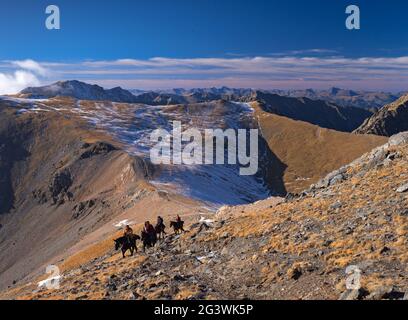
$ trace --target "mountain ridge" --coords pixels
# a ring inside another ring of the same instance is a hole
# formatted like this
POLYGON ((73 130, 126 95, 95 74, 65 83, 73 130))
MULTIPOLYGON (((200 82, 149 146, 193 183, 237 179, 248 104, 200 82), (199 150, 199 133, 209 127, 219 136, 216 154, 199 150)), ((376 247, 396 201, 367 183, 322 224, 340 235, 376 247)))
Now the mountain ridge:
POLYGON ((385 106, 379 110, 373 115, 369 118, 367 118, 361 126, 355 130, 356 133, 365 134, 373 134, 385 136, 390 136, 408 130, 408 95, 404 95, 397 100, 392 103, 385 106))
POLYGON ((105 89, 97 85, 92 85, 76 80, 71 80, 67 81, 59 81, 50 85, 41 87, 30 87, 25 89, 20 92, 20 95, 26 98, 37 99, 44 99, 53 98, 59 96, 71 97, 71 98, 87 100, 107 100, 115 102, 124 102, 131 103, 135 101, 135 96, 130 92, 119 87, 117 87, 110 89, 105 89))

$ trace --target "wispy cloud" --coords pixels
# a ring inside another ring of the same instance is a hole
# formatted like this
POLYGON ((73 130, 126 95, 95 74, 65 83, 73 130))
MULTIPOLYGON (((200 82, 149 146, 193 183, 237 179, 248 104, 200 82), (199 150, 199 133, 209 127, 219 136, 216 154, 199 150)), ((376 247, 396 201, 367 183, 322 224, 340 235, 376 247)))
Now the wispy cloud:
POLYGON ((396 57, 367 57, 353 58, 329 55, 333 50, 317 49, 304 50, 283 56, 212 58, 186 58, 182 59, 159 57, 144 60, 127 58, 115 60, 95 61, 84 61, 73 63, 55 63, 43 62, 39 64, 29 60, 22 62, 14 63, 14 65, 40 75, 45 75, 42 69, 52 68, 54 80, 69 79, 77 79, 96 83, 110 87, 119 85, 128 88, 152 89, 178 87, 191 87, 226 86, 261 88, 306 88, 310 87, 321 88, 331 86, 337 86, 360 89, 389 90, 406 90, 408 85, 408 56, 396 57))
POLYGON ((0 94, 12 94, 17 93, 23 89, 29 86, 37 86, 41 84, 40 78, 46 77, 50 75, 49 71, 39 63, 35 61, 31 60, 23 60, 21 61, 6 61, 0 64, 0 68, 6 71, 4 72, 0 72, 0 94))
POLYGON ((49 70, 48 70, 39 63, 33 60, 29 59, 25 60, 19 61, 11 61, 11 63, 18 67, 22 69, 31 71, 42 76, 46 76, 49 74, 49 70))
POLYGON ((314 48, 312 49, 293 50, 277 53, 273 53, 269 55, 272 56, 296 56, 303 55, 303 56, 307 55, 311 56, 330 55, 336 55, 340 52, 338 50, 330 49, 318 48, 314 48))

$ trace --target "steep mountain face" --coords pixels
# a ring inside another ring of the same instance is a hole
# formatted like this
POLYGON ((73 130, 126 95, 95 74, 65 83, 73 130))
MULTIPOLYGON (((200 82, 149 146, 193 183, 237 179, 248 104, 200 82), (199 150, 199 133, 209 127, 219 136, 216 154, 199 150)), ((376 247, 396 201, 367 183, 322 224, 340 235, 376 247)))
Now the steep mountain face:
POLYGON ((189 232, 180 236, 169 236, 146 254, 141 253, 124 259, 110 247, 111 240, 116 234, 112 233, 108 241, 95 244, 60 264, 64 271, 60 289, 56 290, 38 289, 37 280, 4 293, 3 298, 44 299, 276 299, 299 299, 304 300, 325 299, 363 300, 402 299, 408 295, 408 228, 406 170, 408 166, 408 133, 391 138, 387 144, 379 147, 340 169, 330 174, 298 197, 284 199, 272 198, 253 204, 235 207, 223 207, 214 215, 208 215, 206 219, 188 225, 189 232), (349 287, 351 283, 355 285, 360 283, 360 288, 349 287))
POLYGON ((307 98, 290 98, 258 91, 252 94, 249 98, 250 101, 256 101, 260 102, 264 111, 283 116, 296 120, 300 120, 314 124, 324 128, 333 129, 339 131, 351 132, 360 126, 366 118, 370 117, 372 113, 368 111, 356 108, 348 107, 346 108, 340 107, 331 103, 319 100, 311 100, 307 98))
POLYGON ((390 104, 385 106, 377 112, 371 117, 366 120, 355 132, 357 133, 382 135, 383 136, 390 136, 408 130, 408 94, 390 104))
POLYGON ((118 87, 111 89, 105 89, 96 85, 92 85, 74 80, 72 81, 60 81, 48 86, 27 88, 20 92, 20 96, 33 99, 46 99, 61 96, 69 97, 77 99, 94 100, 106 100, 118 102, 126 102, 130 103, 135 101, 135 96, 128 91, 118 87))
POLYGON ((382 92, 359 91, 336 88, 331 88, 327 90, 316 90, 312 89, 300 90, 291 90, 287 91, 281 90, 272 90, 271 93, 275 93, 280 95, 299 98, 304 97, 314 100, 323 100, 344 107, 355 107, 370 110, 378 109, 396 100, 402 94, 395 94, 382 92))

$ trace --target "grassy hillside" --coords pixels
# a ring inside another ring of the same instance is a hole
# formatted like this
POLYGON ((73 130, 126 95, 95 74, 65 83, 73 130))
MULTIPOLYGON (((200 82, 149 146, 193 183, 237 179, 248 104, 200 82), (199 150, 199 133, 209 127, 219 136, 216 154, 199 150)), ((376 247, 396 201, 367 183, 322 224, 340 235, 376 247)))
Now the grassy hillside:
POLYGON ((287 166, 284 176, 284 181, 287 191, 292 192, 299 192, 317 181, 330 172, 348 163, 377 146, 384 144, 387 138, 370 135, 359 135, 336 131, 319 127, 302 121, 297 121, 263 111, 259 103, 253 103, 261 130, 264 137, 273 153, 287 166))

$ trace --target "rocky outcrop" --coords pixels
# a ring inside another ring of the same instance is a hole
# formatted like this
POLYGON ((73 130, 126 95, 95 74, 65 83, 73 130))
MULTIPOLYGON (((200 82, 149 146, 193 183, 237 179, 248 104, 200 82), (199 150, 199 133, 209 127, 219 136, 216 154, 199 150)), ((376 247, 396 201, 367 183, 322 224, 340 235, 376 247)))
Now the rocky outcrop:
POLYGON ((408 95, 405 95, 396 101, 390 104, 385 106, 377 112, 371 117, 365 120, 365 122, 354 132, 361 134, 373 134, 385 136, 391 136, 400 132, 407 131, 408 129, 408 95))
POLYGON ((63 204, 66 199, 70 200, 73 195, 68 191, 71 186, 73 182, 71 174, 69 170, 63 170, 55 174, 49 186, 49 190, 54 204, 63 204))
POLYGON ((91 157, 96 155, 107 154, 112 151, 117 150, 114 146, 108 143, 102 142, 92 144, 86 143, 81 147, 87 150, 81 154, 80 159, 86 159, 91 158, 91 157))

